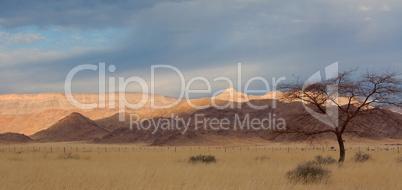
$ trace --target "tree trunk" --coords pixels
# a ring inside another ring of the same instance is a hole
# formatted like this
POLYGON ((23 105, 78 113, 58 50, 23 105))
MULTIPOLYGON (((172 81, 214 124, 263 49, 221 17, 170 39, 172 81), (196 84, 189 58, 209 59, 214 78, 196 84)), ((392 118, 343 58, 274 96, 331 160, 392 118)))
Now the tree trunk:
POLYGON ((344 142, 342 138, 342 135, 341 134, 337 134, 337 138, 339 146, 340 156, 338 162, 340 163, 344 162, 345 158, 345 151, 344 142))

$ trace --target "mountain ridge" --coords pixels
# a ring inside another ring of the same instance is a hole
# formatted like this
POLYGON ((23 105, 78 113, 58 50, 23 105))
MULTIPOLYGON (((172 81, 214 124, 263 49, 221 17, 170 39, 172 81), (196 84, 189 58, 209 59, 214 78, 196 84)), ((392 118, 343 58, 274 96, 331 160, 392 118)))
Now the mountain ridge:
MULTIPOLYGON (((62 107, 66 102, 62 103, 58 103, 58 98, 65 99, 65 96, 61 93, 45 93, 43 94, 22 94, 0 95, 0 133, 9 132, 22 133, 28 135, 32 135, 38 132, 49 128, 64 118, 75 112, 80 114, 95 122, 108 131, 112 131, 120 127, 124 127, 129 126, 127 122, 120 122, 117 120, 119 113, 117 109, 108 109, 108 104, 106 104, 106 108, 102 109, 96 108, 90 110, 70 109, 73 106, 67 102, 70 105, 62 107), (38 111, 38 109, 44 109, 44 111, 38 111), (36 102, 35 99, 41 100, 36 102), (20 114, 15 112, 21 111, 20 114), (25 97, 25 100, 21 102, 25 97)), ((206 98, 183 100, 176 105, 168 109, 151 109, 150 104, 150 98, 143 108, 135 110, 127 109, 126 112, 126 121, 130 119, 127 114, 138 114, 141 118, 146 119, 161 117, 171 117, 171 115, 183 116, 190 115, 199 110, 192 106, 192 104, 203 107, 203 109, 209 108, 215 104, 221 106, 227 106, 233 109, 246 102, 246 95, 231 88, 227 88, 223 93, 211 98, 206 98), (230 93, 237 94, 243 102, 230 101, 230 93)), ((247 95, 249 102, 270 100, 271 103, 273 98, 277 99, 274 101, 290 103, 282 100, 283 92, 277 91, 272 91, 260 96, 252 95, 247 95), (272 96, 276 92, 276 97, 272 96)), ((83 94, 73 94, 78 100, 88 104, 98 100, 98 94, 95 93, 83 94)), ((161 104, 166 104, 171 103, 177 100, 176 98, 168 97, 161 95, 156 95, 155 102, 161 104)), ((140 93, 128 93, 126 97, 130 103, 138 101, 140 93)), ((109 93, 105 93, 107 101, 109 93)))

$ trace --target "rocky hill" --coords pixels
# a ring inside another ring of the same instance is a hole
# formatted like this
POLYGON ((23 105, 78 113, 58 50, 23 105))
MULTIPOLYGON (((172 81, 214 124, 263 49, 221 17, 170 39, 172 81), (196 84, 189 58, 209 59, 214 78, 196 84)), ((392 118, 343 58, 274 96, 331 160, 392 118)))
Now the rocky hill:
POLYGON ((86 117, 78 113, 75 112, 64 118, 49 128, 45 130, 40 131, 32 135, 31 134, 31 138, 37 141, 42 142, 53 142, 74 141, 85 141, 92 140, 99 137, 103 136, 109 133, 109 132, 93 121, 86 117))
POLYGON ((31 138, 23 134, 15 133, 4 133, 0 134, 0 144, 4 144, 19 143, 27 143, 34 142, 31 138))

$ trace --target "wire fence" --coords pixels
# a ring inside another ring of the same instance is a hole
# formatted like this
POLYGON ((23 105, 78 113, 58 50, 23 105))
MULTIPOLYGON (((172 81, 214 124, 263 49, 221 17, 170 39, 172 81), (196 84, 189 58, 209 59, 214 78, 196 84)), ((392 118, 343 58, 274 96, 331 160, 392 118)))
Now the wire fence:
MULTIPOLYGON (((323 152, 334 151, 338 151, 337 147, 327 147, 323 146, 321 147, 317 146, 313 147, 291 147, 293 146, 283 147, 285 146, 277 147, 273 146, 269 147, 228 147, 230 146, 222 147, 207 147, 203 146, 195 147, 182 147, 174 146, 168 147, 144 146, 138 147, 140 146, 0 146, 0 153, 13 153, 34 152, 57 153, 65 153, 74 152, 78 153, 89 152, 102 152, 106 153, 111 152, 135 152, 152 151, 167 152, 192 151, 196 152, 203 151, 201 152, 220 151, 224 152, 243 151, 254 151, 269 152, 267 151, 276 152, 289 152, 312 151, 316 152, 319 151, 323 152)), ((345 150, 348 151, 356 151, 379 152, 383 152, 400 153, 400 146, 356 146, 354 147, 346 147, 345 150)))

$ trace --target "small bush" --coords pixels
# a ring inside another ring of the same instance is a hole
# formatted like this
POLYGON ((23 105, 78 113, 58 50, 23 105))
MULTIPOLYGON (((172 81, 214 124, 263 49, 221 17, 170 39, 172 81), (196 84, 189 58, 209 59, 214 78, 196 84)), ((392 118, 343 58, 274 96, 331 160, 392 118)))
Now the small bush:
POLYGON ((25 159, 18 157, 12 157, 14 158, 9 158, 9 160, 14 161, 24 161, 25 159))
POLYGON ((70 159, 80 159, 80 156, 78 154, 66 153, 62 153, 64 154, 60 154, 58 157, 58 159, 67 159, 65 160, 70 159))
POLYGON ((337 162, 335 159, 330 156, 324 157, 320 155, 316 156, 314 160, 309 162, 309 163, 313 164, 324 165, 329 165, 333 164, 337 162))
POLYGON ((189 162, 192 163, 207 163, 205 164, 211 163, 215 163, 216 161, 216 160, 215 156, 211 155, 198 155, 196 156, 192 156, 189 158, 189 162))
POLYGON ((306 163, 300 164, 294 169, 286 173, 288 179, 292 182, 297 183, 307 184, 310 183, 327 182, 329 179, 331 175, 331 171, 325 168, 321 165, 313 164, 312 162, 308 162, 306 163))
POLYGON ((402 163, 402 157, 397 157, 396 160, 398 163, 402 163))
POLYGON ((356 162, 365 162, 371 159, 372 159, 370 154, 365 153, 361 152, 357 152, 359 153, 356 153, 352 159, 356 162))
POLYGON ((253 159, 256 161, 265 161, 270 159, 271 158, 265 155, 261 155, 263 156, 258 156, 253 159))

